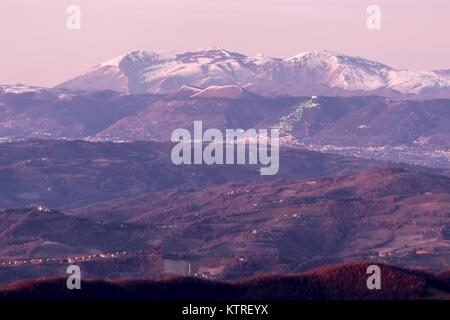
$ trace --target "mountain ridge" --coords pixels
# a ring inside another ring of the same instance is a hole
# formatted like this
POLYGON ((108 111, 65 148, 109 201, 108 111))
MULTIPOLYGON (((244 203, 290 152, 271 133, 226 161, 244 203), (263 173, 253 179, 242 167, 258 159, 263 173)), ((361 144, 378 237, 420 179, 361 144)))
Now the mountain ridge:
POLYGON ((55 87, 81 90, 96 89, 111 89, 132 94, 151 93, 155 94, 170 93, 185 85, 205 89, 209 86, 225 86, 229 85, 250 86, 255 93, 260 94, 264 93, 264 83, 274 83, 282 87, 274 94, 281 94, 285 91, 297 91, 309 86, 322 86, 350 91, 370 91, 383 89, 390 89, 400 93, 416 95, 445 92, 450 86, 450 75, 448 70, 418 71, 395 69, 384 64, 359 57, 346 55, 327 50, 319 51, 307 51, 285 59, 266 57, 260 54, 252 57, 220 48, 208 48, 183 52, 172 52, 158 53, 141 50, 119 56, 96 66, 90 71, 60 84, 55 87))
POLYGON ((83 290, 66 290, 66 277, 56 277, 32 280, 23 280, 0 287, 0 300, 19 300, 23 299, 36 300, 103 299, 115 299, 186 300, 236 300, 240 299, 251 300, 346 300, 399 299, 403 300, 418 299, 448 299, 450 295, 449 281, 444 276, 419 272, 384 264, 380 264, 382 275, 382 290, 368 290, 366 284, 367 276, 366 271, 371 262, 355 262, 345 264, 333 265, 294 275, 279 275, 275 274, 258 276, 235 282, 213 281, 192 277, 176 277, 153 280, 134 279, 114 280, 90 279, 83 280, 83 290))

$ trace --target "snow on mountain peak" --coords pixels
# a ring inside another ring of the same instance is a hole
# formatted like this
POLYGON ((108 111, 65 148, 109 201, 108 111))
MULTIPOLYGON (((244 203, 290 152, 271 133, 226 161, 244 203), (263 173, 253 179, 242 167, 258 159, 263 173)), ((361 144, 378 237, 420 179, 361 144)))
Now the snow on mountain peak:
POLYGON ((356 56, 349 56, 328 50, 324 50, 320 51, 316 50, 314 51, 307 51, 283 60, 283 62, 298 61, 304 61, 308 63, 317 63, 317 61, 322 61, 326 62, 330 64, 351 65, 356 65, 359 67, 373 68, 384 69, 392 69, 387 66, 377 62, 369 60, 356 56))
POLYGON ((133 52, 125 56, 119 64, 120 70, 128 79, 128 88, 131 93, 141 93, 145 92, 158 93, 170 93, 185 85, 196 87, 203 89, 213 85, 221 86, 228 85, 243 85, 251 81, 262 66, 266 66, 276 60, 264 58, 250 58, 242 54, 233 52, 220 48, 209 48, 184 52, 173 52, 169 54, 164 54, 150 53, 143 51, 139 51, 133 52))
POLYGON ((283 60, 279 65, 267 71, 265 76, 272 81, 280 82, 284 84, 293 85, 322 85, 330 87, 335 87, 347 90, 373 90, 386 85, 385 75, 391 68, 380 63, 364 59, 364 58, 348 56, 327 50, 321 51, 307 51, 283 60))
POLYGON ((266 90, 269 83, 277 87, 291 88, 287 92, 296 92, 296 88, 317 86, 336 88, 346 90, 361 90, 370 91, 384 88, 396 90, 402 93, 412 93, 419 94, 428 90, 434 91, 450 87, 450 74, 448 70, 440 71, 420 72, 405 70, 397 70, 380 63, 355 56, 349 56, 328 50, 307 51, 283 60, 258 54, 252 57, 218 47, 211 47, 202 49, 180 52, 169 51, 159 53, 141 50, 136 51, 114 58, 95 67, 92 71, 57 86, 72 89, 88 90, 97 89, 110 89, 122 92, 137 93, 171 93, 184 86, 188 86, 203 89, 213 86, 251 86, 256 90, 266 90))
POLYGON ((100 64, 99 67, 104 67, 109 66, 118 67, 120 62, 124 57, 126 55, 120 55, 105 62, 100 64))
POLYGON ((216 98, 234 99, 238 99, 246 97, 253 97, 254 95, 248 92, 242 88, 238 86, 230 85, 225 86, 211 86, 207 88, 202 90, 199 92, 192 95, 191 97, 216 98))

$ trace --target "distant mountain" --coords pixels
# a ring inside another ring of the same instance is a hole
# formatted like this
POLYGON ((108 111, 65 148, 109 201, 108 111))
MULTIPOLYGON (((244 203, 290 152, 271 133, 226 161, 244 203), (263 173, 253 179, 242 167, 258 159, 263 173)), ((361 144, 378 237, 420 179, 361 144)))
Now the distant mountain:
POLYGON ((16 86, 13 88, 9 87, 0 92, 0 137, 7 140, 31 137, 42 138, 84 138, 98 133, 122 118, 141 110, 162 97, 148 94, 136 96, 120 94, 111 90, 102 91, 77 92, 60 90, 16 86))
POLYGON ((360 90, 367 91, 379 90, 383 88, 390 89, 405 94, 423 94, 450 87, 450 76, 444 72, 420 72, 404 70, 397 70, 383 64, 358 57, 354 57, 328 51, 309 51, 286 59, 258 75, 258 80, 252 82, 256 84, 267 81, 281 85, 294 90, 298 87, 313 86, 325 86, 331 88, 338 88, 350 91, 356 91, 360 90))
POLYGON ((114 59, 112 60, 94 67, 91 71, 84 75, 79 76, 63 83, 57 86, 56 88, 67 88, 73 90, 93 91, 94 90, 113 90, 119 92, 128 92, 128 80, 125 74, 120 70, 119 66, 113 63, 118 59, 114 59))
POLYGON ((238 86, 233 86, 211 86, 198 92, 191 95, 190 97, 195 98, 216 98, 233 99, 237 100, 238 99, 254 99, 258 97, 258 96, 238 86))
POLYGON ((210 86, 246 86, 256 93, 264 95, 281 95, 285 94, 296 95, 309 94, 334 95, 346 95, 346 91, 357 95, 366 92, 384 92, 393 95, 414 95, 436 96, 450 88, 450 75, 448 70, 422 71, 398 70, 374 61, 327 51, 308 51, 283 60, 259 55, 252 57, 218 48, 182 52, 157 53, 144 51, 135 51, 113 59, 97 66, 87 73, 58 85, 57 87, 80 90, 107 89, 135 94, 140 93, 170 93, 184 86, 191 86, 204 89, 210 86))
POLYGON ((302 117, 302 121, 295 122, 291 134, 301 140, 322 145, 379 147, 388 145, 397 146, 419 147, 425 149, 439 148, 446 149, 450 148, 450 100, 437 99, 422 101, 394 100, 377 97, 363 97, 343 98, 321 97, 317 100, 318 106, 305 111, 302 117))
POLYGON ((76 90, 70 90, 62 88, 55 88, 53 89, 44 87, 27 85, 19 83, 18 84, 0 85, 0 94, 15 93, 13 94, 28 93, 39 93, 39 92, 43 93, 47 92, 48 93, 53 92, 61 94, 67 93, 70 94, 76 92, 76 90))
POLYGON ((284 60, 259 75, 258 79, 255 83, 268 81, 290 87, 319 85, 347 90, 372 90, 387 86, 387 82, 382 79, 388 72, 392 71, 391 68, 382 64, 357 57, 353 57, 342 55, 328 51, 313 51, 303 53, 284 60))
POLYGON ((202 120, 204 129, 217 128, 223 132, 227 129, 269 128, 280 124, 280 119, 290 115, 292 128, 281 132, 282 141, 285 145, 307 147, 322 151, 324 145, 332 152, 353 148, 347 155, 359 155, 364 147, 366 156, 385 160, 448 168, 448 156, 450 128, 450 99, 410 100, 385 98, 377 96, 334 97, 319 96, 314 100, 314 107, 303 110, 302 115, 292 116, 297 107, 309 101, 310 97, 295 97, 283 96, 270 98, 257 95, 242 87, 230 85, 226 86, 211 86, 205 89, 184 86, 167 95, 144 94, 140 95, 123 94, 113 91, 97 91, 79 92, 56 89, 49 90, 38 88, 15 91, 0 92, 0 141, 12 141, 25 138, 56 139, 87 139, 91 141, 125 141, 150 140, 169 141, 174 129, 185 128, 192 132, 194 120, 202 120), (385 148, 399 148, 400 155, 389 152, 385 148), (423 152, 434 152, 429 157, 423 152))
POLYGON ((125 117, 106 128, 95 136, 100 139, 111 140, 123 139, 142 140, 155 139, 169 141, 173 131, 178 128, 186 128, 192 132, 194 120, 202 120, 204 128, 216 128, 225 132, 226 128, 245 129, 256 127, 258 123, 274 117, 284 109, 293 104, 295 100, 288 98, 270 99, 258 96, 234 85, 224 87, 210 87, 200 91, 194 92, 188 97, 182 95, 180 90, 185 93, 187 88, 183 88, 135 113, 125 117))
POLYGON ((261 55, 250 57, 223 49, 217 49, 213 48, 181 53, 170 52, 161 54, 144 51, 135 51, 97 66, 91 71, 76 78, 63 83, 57 86, 72 89, 111 89, 134 94, 141 93, 170 93, 185 85, 203 88, 215 85, 243 85, 251 81, 255 75, 281 59, 267 58, 261 55))
MULTIPOLYGON (((288 135, 302 142, 324 145, 369 147, 396 146, 405 146, 424 149, 450 149, 450 100, 439 99, 422 101, 394 100, 371 96, 372 97, 320 97, 314 101, 318 105, 305 111, 300 121, 292 121, 292 131, 282 132, 282 136, 288 135)), ((268 98, 257 96, 237 87, 228 86, 216 88, 212 87, 196 92, 189 92, 190 96, 182 95, 179 91, 119 120, 103 130, 97 133, 96 137, 103 140, 146 140, 150 139, 169 140, 172 132, 178 128, 186 128, 192 132, 194 120, 203 120, 203 128, 217 128, 223 131, 228 128, 268 128, 279 123, 281 117, 291 114, 295 107, 308 100, 308 98, 292 98, 288 97, 268 98)))

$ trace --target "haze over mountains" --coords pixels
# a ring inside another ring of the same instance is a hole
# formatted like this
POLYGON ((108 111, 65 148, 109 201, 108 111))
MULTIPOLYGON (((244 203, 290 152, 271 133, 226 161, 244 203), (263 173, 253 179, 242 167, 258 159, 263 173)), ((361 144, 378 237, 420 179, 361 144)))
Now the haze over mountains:
MULTIPOLYGON (((172 132, 179 128, 186 128, 192 132, 194 120, 202 120, 204 129, 215 128, 223 131, 230 128, 267 128, 279 124, 281 118, 293 113, 296 107, 308 101, 311 97, 262 97, 238 86, 211 86, 203 90, 184 86, 170 94, 162 95, 147 94, 137 95, 124 94, 113 91, 77 91, 36 89, 32 91, 8 90, 0 93, 0 141, 10 141, 29 138, 52 139, 83 139, 93 141, 124 141, 147 140, 170 141, 172 132)), ((314 106, 303 111, 301 121, 291 121, 292 131, 282 130, 280 134, 285 145, 373 158, 391 161, 448 168, 449 159, 450 111, 450 99, 412 100, 392 99, 376 96, 332 97, 320 96, 314 100, 314 106)))
POLYGON ((158 277, 169 273, 186 274, 187 264, 200 277, 231 280, 266 273, 293 273, 306 271, 318 266, 362 259, 439 271, 450 267, 450 180, 450 70, 420 72, 395 69, 377 62, 326 51, 306 52, 287 59, 270 58, 259 55, 252 57, 222 49, 205 49, 181 53, 132 52, 98 65, 88 72, 50 89, 17 84, 0 86, 0 209, 0 283, 64 273, 66 264, 77 258, 87 275, 113 278, 136 277, 158 277), (195 120, 202 120, 203 129, 280 129, 280 168, 277 176, 260 176, 258 165, 174 165, 170 157, 172 132, 180 127, 192 131, 195 120))
POLYGON ((150 140, 168 141, 173 130, 180 128, 192 129, 194 120, 202 120, 205 128, 265 128, 273 126, 312 95, 319 96, 316 107, 305 111, 301 121, 295 122, 291 132, 282 131, 283 142, 290 145, 388 160, 443 167, 449 162, 450 98, 450 70, 427 71, 421 72, 395 69, 377 62, 327 51, 309 51, 284 60, 260 55, 250 57, 223 49, 211 48, 179 53, 174 52, 162 53, 135 51, 118 57, 94 67, 91 71, 51 88, 28 87, 23 85, 0 86, 0 140, 7 141, 26 138, 61 138, 117 141, 150 140))

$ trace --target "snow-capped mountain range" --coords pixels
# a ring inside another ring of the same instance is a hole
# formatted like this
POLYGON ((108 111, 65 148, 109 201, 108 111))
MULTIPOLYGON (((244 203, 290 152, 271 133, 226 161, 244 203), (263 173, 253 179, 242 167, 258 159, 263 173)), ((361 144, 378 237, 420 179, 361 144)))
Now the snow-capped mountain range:
POLYGON ((240 86, 259 94, 295 94, 307 88, 332 88, 347 91, 366 91, 387 90, 404 94, 420 95, 439 94, 450 90, 450 70, 430 71, 415 71, 394 69, 386 65, 359 57, 354 57, 328 51, 308 51, 286 59, 266 57, 261 54, 252 57, 218 48, 209 48, 186 52, 171 52, 159 53, 143 51, 136 51, 120 56, 98 65, 88 72, 57 86, 59 88, 82 90, 94 90, 109 89, 121 92, 135 94, 147 93, 162 94, 174 92, 184 86, 188 86, 203 89, 213 86, 240 86))

